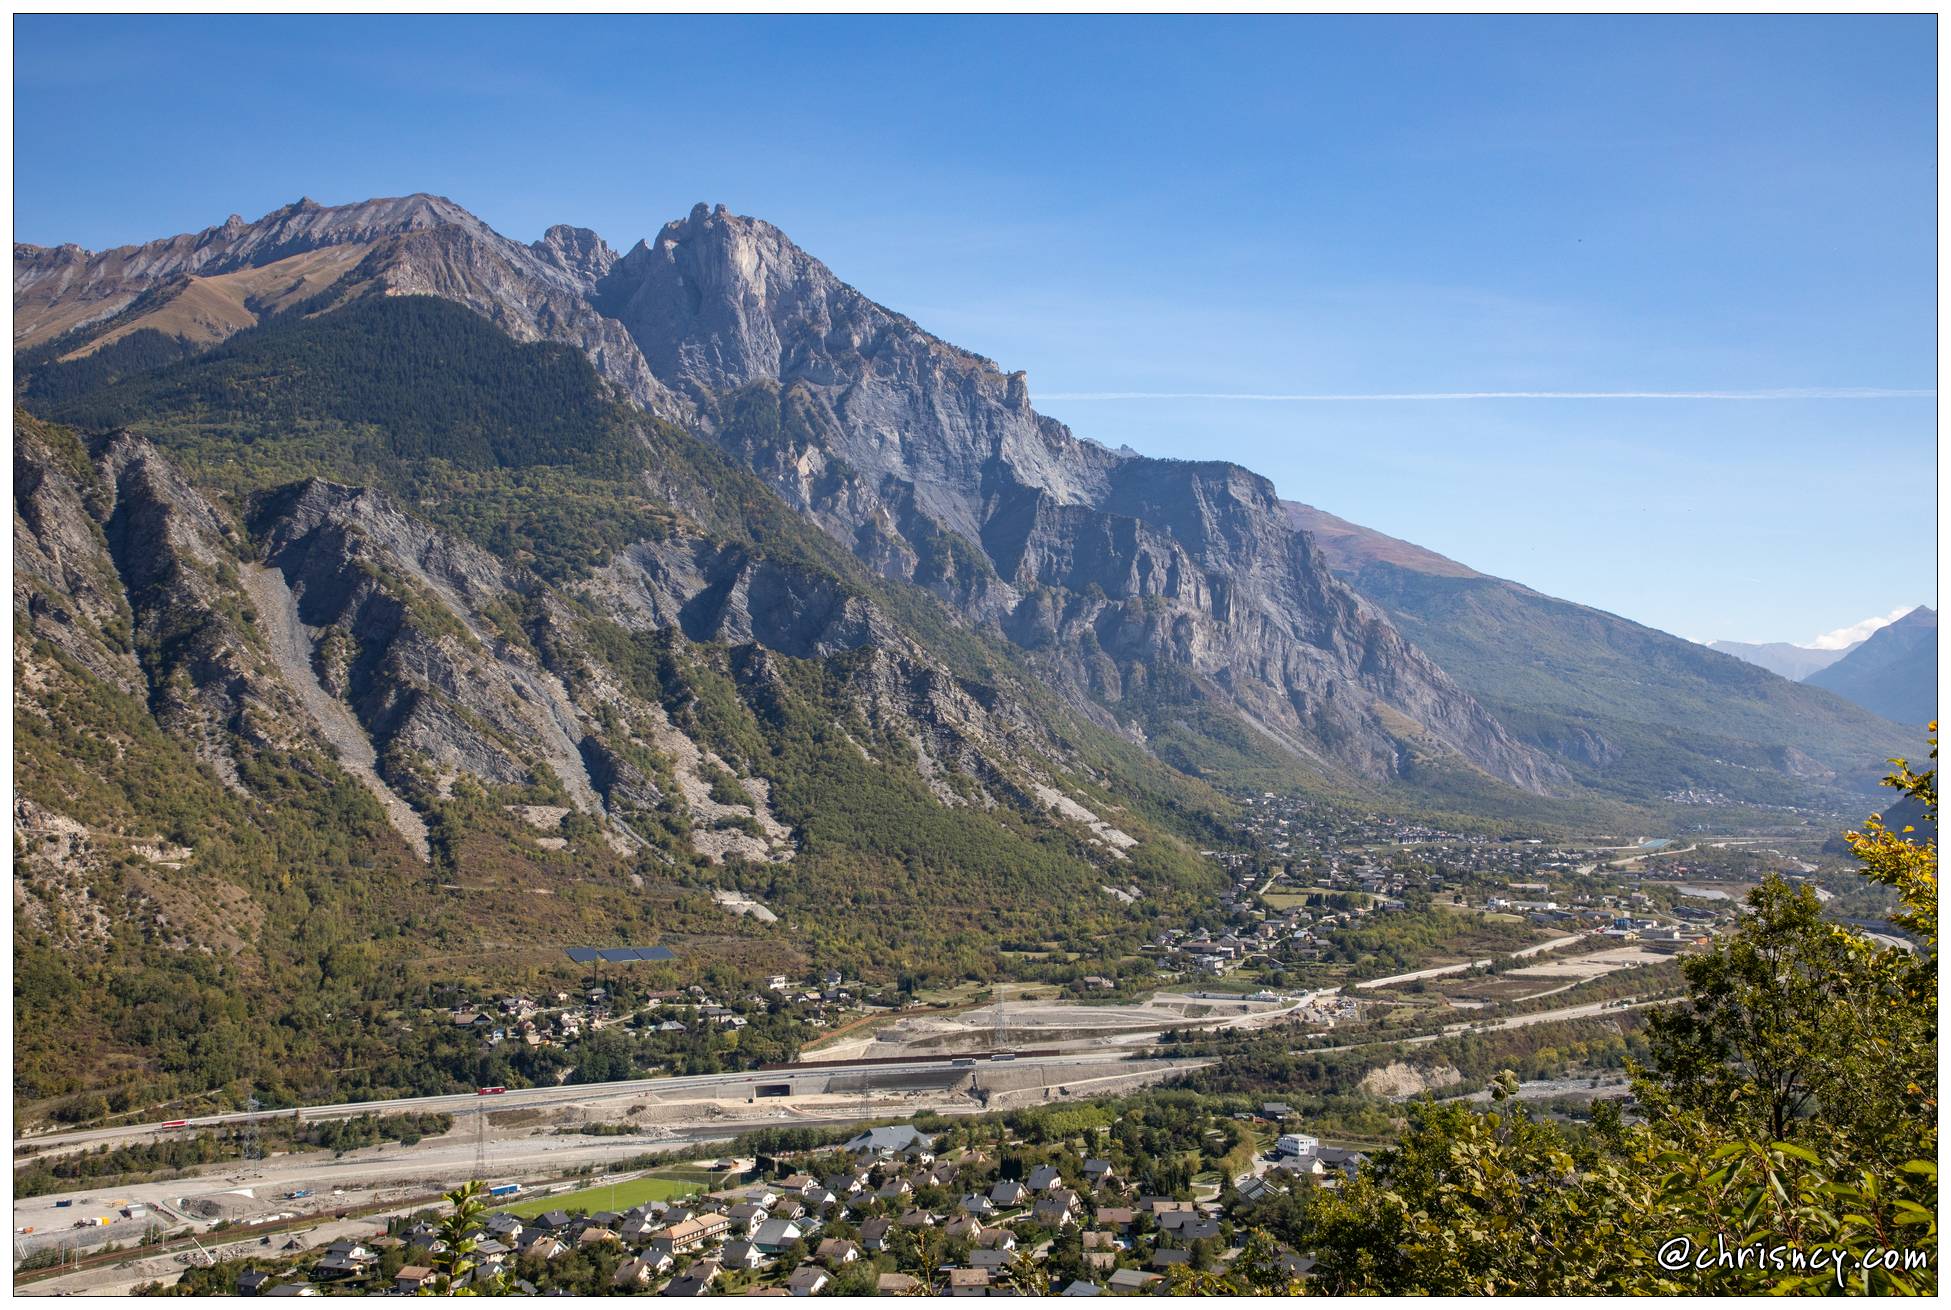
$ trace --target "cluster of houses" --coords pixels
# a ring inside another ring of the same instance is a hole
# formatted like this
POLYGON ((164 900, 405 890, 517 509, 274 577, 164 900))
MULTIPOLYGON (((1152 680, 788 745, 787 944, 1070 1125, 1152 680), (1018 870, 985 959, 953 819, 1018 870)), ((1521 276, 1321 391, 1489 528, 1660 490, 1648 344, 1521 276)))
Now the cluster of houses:
POLYGON ((1221 859, 1238 867, 1276 867, 1290 883, 1389 896, 1401 894, 1407 881, 1404 861, 1438 869, 1445 876, 1465 881, 1500 881, 1532 878, 1542 871, 1567 870, 1599 860, 1603 852, 1587 846, 1560 846, 1541 839, 1458 832, 1416 821, 1375 814, 1356 816, 1330 810, 1299 797, 1266 793, 1245 798, 1239 829, 1243 843, 1253 851, 1221 859))
POLYGON ((588 1031, 629 1024, 651 1033, 685 1034, 697 1026, 724 1029, 746 1028, 749 1014, 785 1003, 811 1028, 824 1028, 861 1004, 837 970, 826 970, 808 985, 778 974, 767 980, 770 997, 756 994, 723 1002, 698 985, 667 991, 649 991, 624 1004, 609 988, 595 986, 577 992, 559 991, 539 997, 507 994, 487 1002, 455 1005, 447 1013, 449 1023, 476 1033, 489 1048, 515 1042, 529 1047, 574 1045, 588 1031))
MULTIPOLYGON (((1227 973, 1259 952, 1286 964, 1320 959, 1334 934, 1370 914, 1403 908, 1410 889, 1452 892, 1489 882, 1497 888, 1477 902, 1486 912, 1520 915, 1539 927, 1590 932, 1672 954, 1700 942, 1726 912, 1719 906, 1687 905, 1680 896, 1651 897, 1643 890, 1579 888, 1579 878, 1603 867, 1611 849, 1451 831, 1377 815, 1356 818, 1323 810, 1299 798, 1266 793, 1246 798, 1240 833, 1253 852, 1209 853, 1234 871, 1233 918, 1225 934, 1185 934, 1157 945, 1196 969, 1215 974, 1227 973), (1253 892, 1306 890, 1361 893, 1360 904, 1268 909, 1253 892)), ((1686 866, 1670 865, 1664 872, 1678 876, 1686 866)))
POLYGON ((1656 951, 1671 953, 1708 941, 1713 927, 1731 917, 1727 908, 1718 910, 1676 902, 1656 910, 1653 899, 1643 892, 1596 895, 1570 893, 1564 903, 1554 897, 1547 884, 1510 884, 1511 895, 1490 895, 1482 903, 1486 912, 1521 914, 1537 925, 1589 933, 1621 944, 1631 942, 1656 951))
POLYGON ((1300 905, 1280 909, 1229 903, 1233 922, 1225 931, 1176 928, 1160 932, 1144 950, 1161 962, 1163 973, 1222 977, 1255 960, 1289 962, 1317 959, 1324 954, 1334 934, 1373 914, 1404 908, 1401 899, 1375 898, 1341 909, 1311 909, 1300 905))
MULTIPOLYGON (((851 1287, 888 1294, 984 1295, 1035 1292, 1076 1296, 1156 1291, 1173 1266, 1198 1261, 1220 1269, 1237 1256, 1222 1203, 1141 1195, 1107 1159, 1085 1159, 1074 1177, 1050 1163, 1009 1178, 985 1149, 970 1148, 938 1160, 932 1139, 909 1124, 865 1130, 842 1146, 843 1168, 832 1151, 799 1157, 827 1163, 825 1173, 797 1171, 698 1197, 646 1203, 621 1212, 552 1210, 528 1217, 491 1213, 471 1236, 472 1269, 457 1282, 460 1289, 497 1274, 512 1280, 514 1290, 535 1295, 552 1290, 545 1270, 574 1251, 603 1250, 610 1291, 623 1294, 702 1295, 723 1293, 729 1281, 749 1295, 819 1295, 853 1266, 866 1260, 851 1287), (1082 1255, 1055 1278, 1043 1268, 1053 1244, 1073 1233, 1082 1255)), ((411 1295, 437 1287, 442 1230, 432 1220, 417 1220, 382 1238, 335 1243, 310 1269, 308 1280, 257 1271, 240 1279, 240 1290, 255 1295, 315 1294, 341 1283, 371 1293, 411 1295), (408 1258, 387 1281, 378 1273, 383 1248, 400 1247, 408 1258)), ((1258 1195, 1305 1172, 1352 1174, 1360 1159, 1292 1133, 1282 1139, 1274 1181, 1241 1180, 1258 1195)), ((1285 1251, 1294 1275, 1304 1276, 1312 1261, 1285 1251)))

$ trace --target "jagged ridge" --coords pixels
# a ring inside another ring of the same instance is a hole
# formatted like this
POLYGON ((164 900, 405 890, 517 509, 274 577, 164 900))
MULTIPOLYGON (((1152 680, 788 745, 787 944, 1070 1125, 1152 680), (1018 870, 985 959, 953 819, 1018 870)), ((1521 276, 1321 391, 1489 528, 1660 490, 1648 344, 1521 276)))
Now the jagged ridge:
POLYGON ((370 251, 320 301, 339 304, 363 290, 433 294, 470 306, 518 338, 570 341, 640 406, 696 425, 877 570, 931 589, 966 615, 1033 648, 1059 688, 1102 723, 1142 740, 1171 710, 1158 691, 1230 708, 1260 729, 1269 749, 1378 779, 1408 772, 1421 751, 1452 752, 1510 784, 1545 791, 1563 779, 1333 578, 1284 520, 1268 483, 1231 465, 1179 465, 1112 453, 1033 411, 1024 378, 940 340, 854 291, 769 224, 701 206, 620 257, 590 231, 558 225, 528 248, 506 240, 447 200, 420 196, 325 209, 302 202, 259 221, 98 255, 67 249, 24 253, 15 294, 37 332, 75 317, 64 306, 85 300, 100 317, 173 277, 209 276, 337 243, 360 243, 370 251))

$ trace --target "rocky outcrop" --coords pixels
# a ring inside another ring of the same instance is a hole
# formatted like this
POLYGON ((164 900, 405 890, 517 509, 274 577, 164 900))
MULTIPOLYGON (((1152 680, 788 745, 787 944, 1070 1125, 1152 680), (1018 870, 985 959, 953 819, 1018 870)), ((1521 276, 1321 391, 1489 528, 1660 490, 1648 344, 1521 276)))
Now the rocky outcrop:
POLYGON ((302 713, 289 687, 281 679, 242 594, 239 570, 246 544, 241 531, 147 442, 116 435, 95 454, 98 473, 110 497, 102 504, 104 537, 132 612, 134 644, 147 679, 150 708, 166 730, 195 744, 196 753, 236 787, 239 750, 293 747, 303 740, 302 713))
POLYGON ((85 450, 72 435, 17 413, 15 421, 14 482, 14 602, 17 676, 34 677, 34 660, 18 655, 21 645, 43 640, 95 676, 125 693, 141 696, 147 688, 133 650, 130 610, 99 522, 106 492, 85 450))
POLYGON ((544 236, 529 247, 537 257, 575 278, 585 290, 591 289, 614 265, 618 256, 599 235, 588 229, 559 224, 548 229, 544 236))
POLYGON ((698 537, 677 537, 640 543, 621 552, 585 589, 585 593, 615 613, 629 615, 632 626, 678 629, 695 642, 753 643, 797 657, 822 657, 859 647, 889 634, 871 607, 827 576, 765 559, 754 559, 747 549, 698 537))
POLYGON ((242 577, 274 660, 315 727, 331 747, 341 767, 369 789, 385 810, 389 821, 424 862, 431 857, 427 823, 381 775, 378 753, 372 739, 345 703, 321 680, 317 636, 300 620, 296 599, 282 573, 274 567, 253 564, 246 567, 242 577))
POLYGON ((761 472, 802 506, 836 458, 867 489, 890 479, 911 488, 920 512, 971 542, 979 538, 988 499, 1020 485, 1042 489, 1064 502, 1090 502, 1102 495, 1116 455, 1083 441, 1031 409, 1024 375, 1004 375, 992 362, 943 341, 849 287, 769 224, 700 206, 621 258, 596 288, 595 304, 629 330, 654 372, 719 430, 738 426, 727 398, 755 382, 800 389, 817 402, 821 430, 774 453, 761 472))
POLYGON ((463 774, 499 783, 536 784, 551 776, 581 809, 601 811, 581 751, 589 726, 557 676, 495 626, 485 611, 521 591, 491 555, 445 537, 408 518, 376 493, 312 479, 259 503, 252 523, 268 564, 281 573, 295 598, 300 620, 323 639, 339 638, 338 667, 321 670, 322 681, 337 688, 372 738, 390 784, 406 791, 429 782, 443 791, 463 774))
MULTIPOLYGON (((87 449, 66 432, 23 418, 16 453, 16 607, 21 640, 45 639, 96 676, 119 683, 233 789, 248 793, 246 757, 266 749, 332 760, 378 800, 392 825, 423 860, 432 853, 425 813, 462 779, 514 788, 559 788, 569 808, 596 818, 613 847, 634 849, 642 829, 677 827, 692 850, 710 860, 790 860, 797 840, 772 809, 764 757, 735 758, 619 677, 586 628, 593 617, 653 639, 672 633, 715 653, 755 712, 804 694, 781 659, 827 662, 833 703, 848 706, 863 753, 921 777, 945 804, 1029 804, 1031 782, 1062 766, 1064 748, 1008 694, 961 678, 834 573, 686 530, 632 546, 564 594, 473 545, 434 530, 377 491, 311 478, 256 497, 236 523, 150 443, 120 434, 87 449)), ((29 701, 44 672, 30 647, 16 657, 29 701)))
POLYGON ((554 341, 574 345, 588 356, 598 373, 643 408, 666 418, 684 417, 684 409, 652 373, 629 335, 617 324, 598 313, 585 298, 581 274, 502 237, 475 221, 412 232, 382 243, 344 280, 343 295, 376 285, 389 294, 429 294, 453 301, 479 312, 518 341, 554 341))

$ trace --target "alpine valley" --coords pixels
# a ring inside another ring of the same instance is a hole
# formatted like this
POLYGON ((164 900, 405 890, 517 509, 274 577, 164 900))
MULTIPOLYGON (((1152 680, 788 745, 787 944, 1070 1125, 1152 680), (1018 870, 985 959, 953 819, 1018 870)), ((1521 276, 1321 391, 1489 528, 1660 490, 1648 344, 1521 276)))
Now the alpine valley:
MULTIPOLYGON (((1828 690, 1473 569, 1288 500, 1246 468, 1114 453, 1033 408, 1027 382, 867 298, 768 223, 701 205, 620 254, 593 232, 561 225, 525 246, 438 196, 327 207, 303 200, 264 217, 114 250, 15 247, 16 1109, 80 1121, 156 1107, 443 1092, 473 1084, 478 1051, 411 1017, 481 978, 524 987, 576 977, 568 945, 668 944, 674 985, 830 969, 891 992, 1000 977, 1151 976, 1140 949, 1164 928, 1218 922, 1234 880, 1215 858, 1249 794, 1297 797, 1324 813, 1403 815, 1472 831, 1727 831, 1788 820, 1828 832, 1866 812, 1887 757, 1920 753, 1919 736, 1828 690)), ((791 1058, 793 1043, 752 1027, 741 1059, 791 1058)))

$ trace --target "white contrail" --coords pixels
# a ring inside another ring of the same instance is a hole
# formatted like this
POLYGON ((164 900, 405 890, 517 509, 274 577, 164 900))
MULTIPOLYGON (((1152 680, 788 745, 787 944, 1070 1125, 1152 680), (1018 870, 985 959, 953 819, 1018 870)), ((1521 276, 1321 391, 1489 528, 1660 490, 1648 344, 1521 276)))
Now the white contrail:
POLYGON ((1289 402, 1392 402, 1495 400, 1685 400, 1760 401, 1898 399, 1933 398, 1937 392, 1929 389, 1854 388, 1796 388, 1764 390, 1662 391, 1481 391, 1453 392, 1326 393, 1109 392, 1036 393, 1033 397, 1038 403, 1056 401, 1191 400, 1289 402))

